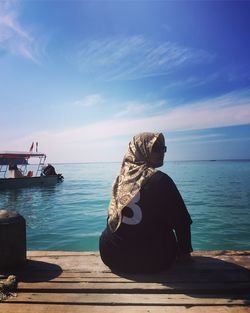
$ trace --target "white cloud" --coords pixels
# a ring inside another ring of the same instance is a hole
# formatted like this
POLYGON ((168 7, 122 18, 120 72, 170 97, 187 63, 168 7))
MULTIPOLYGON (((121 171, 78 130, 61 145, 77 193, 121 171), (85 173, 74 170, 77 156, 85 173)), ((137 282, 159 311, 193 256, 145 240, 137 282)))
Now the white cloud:
POLYGON ((145 116, 145 114, 150 113, 152 114, 166 103, 167 102, 163 100, 152 103, 144 103, 136 101, 132 101, 128 102, 123 105, 125 108, 119 112, 114 115, 114 118, 128 117, 132 117, 132 118, 136 116, 143 115, 145 116))
POLYGON ((22 57, 30 60, 36 63, 39 63, 38 59, 37 48, 37 44, 29 31, 23 26, 19 24, 18 17, 18 13, 16 7, 16 1, 1 1, 0 4, 0 49, 14 55, 18 55, 22 57))
POLYGON ((75 58, 80 69, 86 73, 93 74, 97 77, 109 80, 122 79, 135 79, 165 74, 184 66, 196 63, 207 63, 214 59, 214 55, 203 50, 198 50, 187 47, 184 47, 172 42, 155 42, 142 36, 133 36, 131 37, 113 37, 104 39, 89 41, 84 41, 79 49, 75 58))
POLYGON ((201 142, 199 141, 206 142, 212 140, 223 140, 223 135, 215 133, 213 134, 209 134, 193 135, 189 135, 172 138, 168 138, 167 142, 189 142, 187 143, 194 142, 201 142))
POLYGON ((137 115, 142 114, 146 111, 146 106, 144 104, 140 104, 131 102, 132 103, 127 104, 126 108, 113 116, 119 118, 117 117, 131 116, 133 117, 137 115))
POLYGON ((102 96, 98 94, 93 94, 91 95, 85 96, 83 99, 75 101, 74 104, 74 105, 84 107, 91 107, 100 104, 104 102, 104 100, 102 96))
POLYGON ((127 146, 127 142, 134 134, 145 131, 160 132, 196 130, 221 127, 237 125, 250 124, 250 97, 249 92, 230 93, 223 96, 198 102, 167 110, 164 114, 141 118, 114 118, 76 128, 49 132, 38 132, 26 137, 20 138, 17 140, 8 140, 8 146, 0 147, 1 149, 8 150, 19 149, 23 150, 23 147, 28 147, 32 141, 39 141, 43 150, 49 152, 52 161, 62 162, 67 161, 77 162, 90 161, 112 161, 121 159, 124 152, 127 146))

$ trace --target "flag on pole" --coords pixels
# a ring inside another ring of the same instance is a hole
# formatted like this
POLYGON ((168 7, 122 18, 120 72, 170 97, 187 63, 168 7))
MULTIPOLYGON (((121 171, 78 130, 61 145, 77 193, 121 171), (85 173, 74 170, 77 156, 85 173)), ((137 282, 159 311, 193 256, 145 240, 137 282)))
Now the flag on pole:
POLYGON ((32 143, 29 151, 32 152, 33 151, 34 143, 33 141, 32 143))

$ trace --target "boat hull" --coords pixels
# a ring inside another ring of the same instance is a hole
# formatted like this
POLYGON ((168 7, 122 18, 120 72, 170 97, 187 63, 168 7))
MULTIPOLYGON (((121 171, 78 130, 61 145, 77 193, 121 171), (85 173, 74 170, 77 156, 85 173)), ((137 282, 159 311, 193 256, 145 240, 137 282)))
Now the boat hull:
POLYGON ((0 178, 0 190, 3 189, 11 189, 22 188, 38 186, 47 186, 56 184, 58 182, 58 178, 57 174, 52 176, 48 176, 30 177, 8 178, 0 178))

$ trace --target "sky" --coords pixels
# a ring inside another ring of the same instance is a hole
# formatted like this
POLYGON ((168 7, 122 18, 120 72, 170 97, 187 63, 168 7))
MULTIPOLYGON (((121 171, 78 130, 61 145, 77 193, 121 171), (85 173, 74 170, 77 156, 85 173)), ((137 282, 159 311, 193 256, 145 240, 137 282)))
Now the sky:
POLYGON ((165 160, 250 159, 250 1, 158 1, 66 0, 0 1, 0 151, 13 150, 28 150, 33 141, 39 143, 39 151, 46 153, 50 162, 60 163, 71 162, 117 162, 121 161, 133 136, 141 132, 163 132, 168 150, 165 160))

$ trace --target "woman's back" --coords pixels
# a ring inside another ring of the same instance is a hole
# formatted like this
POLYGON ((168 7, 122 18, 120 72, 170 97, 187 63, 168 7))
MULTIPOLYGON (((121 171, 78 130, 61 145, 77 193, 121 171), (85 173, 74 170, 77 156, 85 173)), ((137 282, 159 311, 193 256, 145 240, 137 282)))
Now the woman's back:
MULTIPOLYGON (((140 134, 137 138, 127 154, 124 159, 120 174, 117 178, 113 188, 113 197, 110 206, 107 226, 100 239, 100 252, 103 262, 112 269, 128 272, 150 272, 159 271, 168 267, 176 258, 178 246, 174 231, 176 227, 176 234, 180 239, 184 250, 192 251, 191 242, 191 236, 185 243, 185 238, 186 232, 182 233, 179 229, 185 229, 190 230, 191 219, 179 192, 171 178, 167 175, 149 166, 150 162, 149 159, 152 147, 159 135, 147 134, 151 141, 151 146, 147 147, 145 140, 140 143, 140 134)), ((157 159, 162 164, 163 157, 157 159)), ((144 139, 144 134, 141 135, 144 139)))

